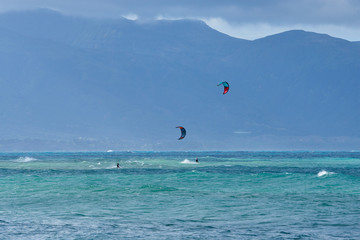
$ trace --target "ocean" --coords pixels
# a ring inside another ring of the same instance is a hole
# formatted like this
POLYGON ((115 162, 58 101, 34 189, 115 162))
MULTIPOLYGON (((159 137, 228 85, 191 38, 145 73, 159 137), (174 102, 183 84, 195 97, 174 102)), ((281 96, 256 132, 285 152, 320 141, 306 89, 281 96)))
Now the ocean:
POLYGON ((0 239, 214 239, 360 239, 360 152, 77 152, 50 152, 48 153, 0 153, 0 239))

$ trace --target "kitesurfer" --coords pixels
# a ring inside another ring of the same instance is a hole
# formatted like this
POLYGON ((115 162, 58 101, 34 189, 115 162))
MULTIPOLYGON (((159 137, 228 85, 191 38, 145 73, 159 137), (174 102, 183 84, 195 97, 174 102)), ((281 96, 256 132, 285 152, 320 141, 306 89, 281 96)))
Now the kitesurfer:
POLYGON ((198 163, 198 158, 196 158, 196 163, 198 163))
POLYGON ((120 168, 120 166, 118 162, 117 164, 117 168, 120 168))

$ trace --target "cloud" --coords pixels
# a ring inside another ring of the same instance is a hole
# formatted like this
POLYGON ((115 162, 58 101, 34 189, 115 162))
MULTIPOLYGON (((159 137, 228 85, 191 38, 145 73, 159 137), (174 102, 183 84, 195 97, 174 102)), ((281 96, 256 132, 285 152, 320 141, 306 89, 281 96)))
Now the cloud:
POLYGON ((249 134, 252 132, 250 131, 235 131, 232 133, 237 134, 249 134))
POLYGON ((360 1, 356 0, 298 0, 294 1, 284 0, 202 0, 135 0, 50 0, 1 0, 0 12, 31 9, 42 7, 57 9, 66 14, 91 17, 114 18, 124 17, 134 20, 140 19, 144 20, 151 19, 179 19, 183 18, 202 19, 210 26, 229 35, 249 39, 253 39, 292 29, 301 29, 309 31, 317 31, 351 40, 360 40, 360 18, 360 1))
POLYGON ((202 20, 209 26, 214 29, 218 31, 234 37, 239 38, 250 40, 253 40, 290 30, 299 29, 312 32, 323 33, 331 35, 331 36, 346 39, 352 41, 356 41, 360 40, 360 32, 358 28, 349 26, 350 27, 345 26, 329 24, 323 24, 315 25, 305 24, 283 25, 272 25, 268 23, 248 23, 232 24, 221 18, 204 18, 200 20, 202 20))
POLYGON ((270 35, 290 30, 289 28, 280 26, 275 26, 265 23, 257 23, 231 24, 225 20, 221 18, 211 18, 207 19, 202 19, 207 25, 221 32, 234 37, 243 39, 252 40, 264 37, 270 35))
POLYGON ((138 15, 131 13, 127 14, 121 16, 129 20, 137 20, 139 18, 138 15))
POLYGON ((162 15, 157 15, 155 18, 155 20, 178 20, 185 19, 182 17, 177 17, 179 18, 171 17, 166 17, 162 15))

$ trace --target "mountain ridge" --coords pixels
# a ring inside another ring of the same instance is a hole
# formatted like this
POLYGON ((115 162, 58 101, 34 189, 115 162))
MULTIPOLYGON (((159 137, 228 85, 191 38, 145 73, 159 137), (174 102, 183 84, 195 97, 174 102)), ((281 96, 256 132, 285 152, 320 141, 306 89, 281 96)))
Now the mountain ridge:
MULTIPOLYGON (((51 12, 16 12, 17 23, 11 13, 0 15, 0 62, 4 68, 0 71, 1 97, 0 129, 4 142, 9 139, 46 139, 50 142, 58 142, 58 150, 83 148, 90 150, 112 145, 118 148, 175 150, 242 149, 301 149, 313 146, 317 149, 356 149, 360 132, 359 126, 360 114, 354 110, 359 105, 360 45, 356 43, 334 38, 328 35, 294 30, 252 41, 233 38, 216 31, 199 21, 165 21, 149 23, 138 23, 128 20, 104 20, 73 17, 51 12), (177 141, 177 125, 185 125, 189 135, 182 141, 177 141), (230 83, 230 92, 223 96, 221 88, 215 85, 225 80, 230 83), (82 146, 77 140, 72 147, 68 144, 71 139, 96 139, 82 146), (46 23, 44 28, 36 24, 40 21, 46 23)), ((19 145, 12 143, 11 148, 20 149, 25 146, 24 141, 19 141, 19 145)), ((0 149, 6 150, 9 143, 2 145, 0 140, 0 149)))

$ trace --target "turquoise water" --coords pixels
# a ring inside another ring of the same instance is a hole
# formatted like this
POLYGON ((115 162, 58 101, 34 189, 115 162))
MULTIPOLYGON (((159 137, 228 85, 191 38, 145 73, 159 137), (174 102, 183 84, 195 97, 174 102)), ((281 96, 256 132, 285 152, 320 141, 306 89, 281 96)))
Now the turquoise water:
POLYGON ((359 239, 360 233, 360 152, 109 152, 98 152, 94 153, 0 153, 0 239, 205 239, 359 239), (195 158, 199 158, 199 163, 195 163, 195 158), (118 162, 121 168, 115 167, 118 162))

